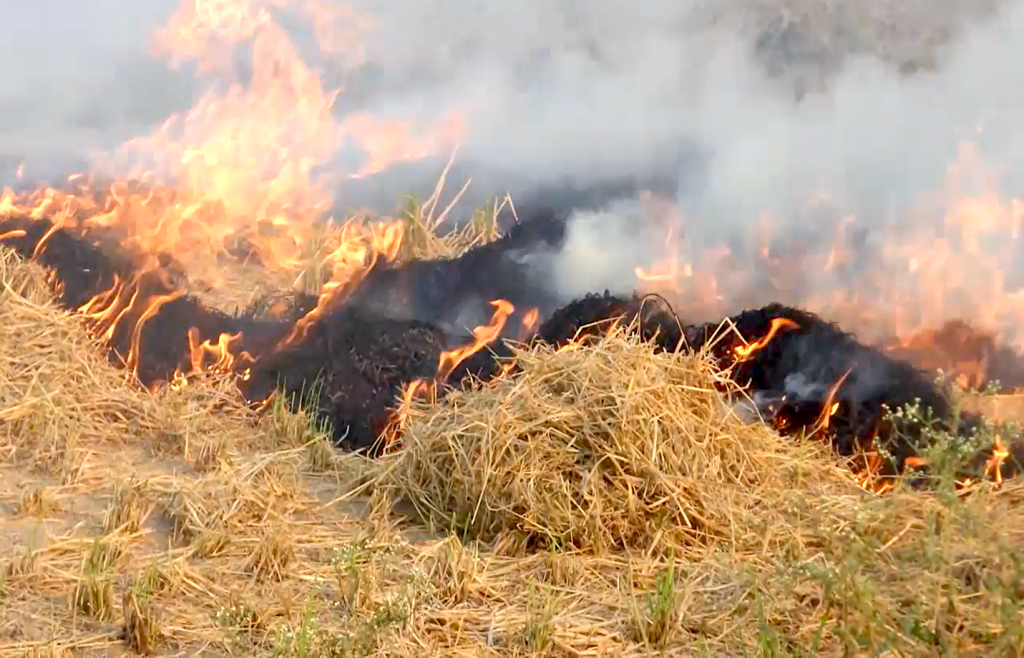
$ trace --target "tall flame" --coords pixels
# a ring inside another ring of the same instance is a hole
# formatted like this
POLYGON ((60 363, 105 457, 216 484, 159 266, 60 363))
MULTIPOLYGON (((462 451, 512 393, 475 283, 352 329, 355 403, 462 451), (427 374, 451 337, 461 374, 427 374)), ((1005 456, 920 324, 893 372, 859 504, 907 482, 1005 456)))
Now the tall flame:
POLYGON ((155 37, 156 50, 175 66, 192 65, 211 82, 208 89, 187 113, 169 117, 154 134, 133 139, 98 162, 96 173, 69 180, 69 191, 44 189, 18 196, 7 190, 0 198, 0 216, 17 214, 60 218, 70 228, 100 226, 118 229, 126 241, 142 252, 165 252, 175 257, 194 278, 216 284, 224 257, 256 259, 269 271, 295 272, 309 265, 323 236, 325 220, 333 205, 330 170, 344 146, 353 144, 363 155, 363 162, 353 172, 335 171, 341 177, 362 177, 381 171, 398 161, 421 159, 455 146, 464 130, 460 112, 448 112, 439 126, 421 129, 412 120, 368 115, 337 116, 336 100, 341 90, 326 88, 319 75, 303 58, 278 16, 288 11, 311 26, 321 58, 348 72, 363 64, 365 53, 359 37, 374 24, 348 8, 316 0, 186 0, 155 37), (98 183, 98 174, 116 179, 113 183, 98 183))

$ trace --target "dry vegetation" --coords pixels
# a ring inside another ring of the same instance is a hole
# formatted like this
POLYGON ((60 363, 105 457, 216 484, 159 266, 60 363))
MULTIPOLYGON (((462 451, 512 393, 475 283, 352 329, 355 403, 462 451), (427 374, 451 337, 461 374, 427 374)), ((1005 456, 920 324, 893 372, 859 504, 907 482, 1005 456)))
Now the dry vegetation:
POLYGON ((311 422, 276 399, 262 415, 242 407, 228 382, 213 380, 153 394, 133 388, 86 337, 77 320, 53 306, 43 272, 5 252, 0 264, 0 655, 91 653, 334 655, 631 655, 663 650, 676 655, 827 654, 864 652, 1014 654, 1024 651, 1024 485, 974 486, 966 496, 944 480, 929 494, 902 489, 882 498, 859 489, 839 463, 814 445, 783 440, 763 427, 742 424, 712 389, 721 378, 700 356, 660 355, 618 334, 594 347, 521 353, 522 374, 430 405, 416 403, 405 418, 405 447, 378 463, 335 452, 311 422))
MULTIPOLYGON (((982 484, 958 493, 950 476, 925 493, 901 487, 883 498, 863 491, 828 453, 740 422, 712 389, 719 377, 700 356, 661 355, 617 334, 592 348, 520 353, 520 375, 407 410, 404 449, 377 463, 337 453, 314 425, 276 399, 261 415, 241 405, 230 382, 212 380, 151 394, 133 387, 86 336, 78 321, 54 306, 43 271, 0 251, 0 655, 144 654, 331 655, 646 655, 911 654, 1020 655, 1024 648, 1024 483, 982 484)), ((889 2, 773 2, 714 4, 713 12, 756 28, 769 67, 798 71, 802 61, 817 61, 808 77, 825 76, 849 52, 871 52, 898 66, 929 67, 968 4, 957 0, 899 5, 889 2)), ((478 214, 468 232, 438 239, 433 230, 447 214, 434 198, 408 207, 405 257, 452 255, 494 232, 494 210, 478 214)), ((252 272, 238 269, 225 297, 207 296, 222 307, 243 307, 255 299, 252 272)), ((299 287, 317 291, 326 275, 318 265, 301 274, 299 287)), ((310 263, 333 247, 327 234, 311 248, 310 263)))

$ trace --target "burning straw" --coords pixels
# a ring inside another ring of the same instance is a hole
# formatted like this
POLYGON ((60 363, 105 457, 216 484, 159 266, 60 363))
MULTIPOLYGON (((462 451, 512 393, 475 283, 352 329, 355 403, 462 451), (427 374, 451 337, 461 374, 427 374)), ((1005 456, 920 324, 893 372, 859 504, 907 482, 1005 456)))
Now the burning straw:
POLYGON ((620 329, 583 349, 575 343, 559 350, 544 346, 514 353, 522 372, 470 390, 453 391, 435 407, 414 402, 407 411, 401 450, 389 458, 386 480, 399 496, 412 504, 422 518, 449 526, 471 537, 489 540, 510 532, 527 545, 571 546, 594 553, 619 548, 687 553, 724 545, 734 548, 779 544, 778 511, 793 505, 795 491, 855 495, 857 488, 849 474, 824 457, 822 447, 785 439, 761 424, 747 424, 724 402, 722 387, 739 392, 711 363, 706 354, 658 353, 620 329))
POLYGON ((517 351, 518 373, 409 410, 403 448, 376 465, 339 456, 277 402, 259 423, 215 382, 198 379, 183 389, 150 393, 132 386, 87 337, 78 320, 51 303, 39 268, 0 251, 0 311, 4 320, 0 356, 0 423, 8 449, 0 458, 0 619, 18 635, 0 638, 0 654, 133 651, 254 655, 652 655, 787 653, 859 654, 885 644, 902 653, 1015 654, 1024 649, 1022 483, 976 484, 968 496, 947 488, 876 496, 859 488, 822 446, 781 438, 760 424, 742 424, 714 388, 726 384, 702 356, 661 353, 618 332, 589 345, 517 351), (408 522, 396 497, 412 502, 435 528, 408 522), (51 453, 75 467, 44 469, 51 453))

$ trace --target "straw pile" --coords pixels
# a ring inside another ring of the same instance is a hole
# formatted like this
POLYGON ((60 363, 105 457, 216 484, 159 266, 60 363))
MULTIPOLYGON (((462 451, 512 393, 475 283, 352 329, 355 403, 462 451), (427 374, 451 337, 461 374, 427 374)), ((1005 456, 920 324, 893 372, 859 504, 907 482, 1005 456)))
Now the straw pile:
MULTIPOLYGON (((125 380, 125 371, 111 363, 87 334, 80 320, 56 307, 46 273, 34 263, 27 263, 7 249, 0 249, 0 318, 0 357, 5 367, 0 368, 0 448, 13 456, 24 451, 37 465, 70 476, 78 466, 74 458, 78 441, 87 440, 90 446, 162 437, 188 441, 196 431, 195 420, 209 411, 227 406, 241 410, 240 397, 226 385, 171 395, 152 395, 125 380)), ((237 431, 238 423, 213 415, 202 418, 206 436, 237 431)))
POLYGON ((0 600, 0 656, 94 654, 337 656, 673 655, 865 654, 886 646, 902 654, 1021 655, 1024 647, 1024 483, 974 484, 966 494, 943 482, 927 493, 898 489, 884 498, 861 491, 829 454, 741 422, 712 390, 720 378, 700 356, 654 355, 643 345, 613 333, 592 346, 518 352, 520 374, 409 410, 404 448, 378 464, 332 452, 325 436, 277 400, 259 417, 242 407, 223 381, 194 381, 182 390, 150 393, 131 386, 71 318, 51 303, 40 270, 0 252, 0 600), (400 502, 411 503, 419 518, 411 520, 400 502))
POLYGON ((94 441, 156 430, 155 410, 139 392, 124 385, 123 376, 108 364, 94 347, 77 320, 56 310, 43 270, 23 261, 4 248, 0 253, 0 279, 5 283, 0 296, 0 352, 5 366, 0 369, 0 443, 8 451, 29 451, 40 463, 58 467, 74 453, 74 443, 81 437, 94 441))
POLYGON ((720 390, 731 384, 702 354, 660 354, 620 330, 585 348, 553 350, 545 347, 515 353, 522 373, 473 390, 454 392, 434 407, 419 403, 407 411, 402 448, 391 460, 389 482, 399 497, 411 503, 425 520, 450 522, 467 535, 486 541, 513 531, 526 543, 573 547, 593 552, 625 548, 648 551, 674 548, 681 552, 726 543, 733 548, 778 544, 778 510, 794 505, 796 496, 859 493, 847 472, 822 455, 818 446, 785 440, 762 424, 746 424, 725 402, 720 390))

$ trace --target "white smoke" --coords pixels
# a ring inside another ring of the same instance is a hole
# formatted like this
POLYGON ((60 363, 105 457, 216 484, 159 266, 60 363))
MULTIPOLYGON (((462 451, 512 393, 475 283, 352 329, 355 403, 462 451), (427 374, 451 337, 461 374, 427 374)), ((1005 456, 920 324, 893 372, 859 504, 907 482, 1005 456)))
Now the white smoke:
MULTIPOLYGON (((583 2, 531 0, 517 3, 373 3, 363 0, 360 7, 377 18, 379 28, 367 36, 368 54, 374 70, 363 78, 354 104, 373 110, 429 116, 439 108, 468 107, 468 135, 459 154, 473 173, 504 172, 508 186, 567 180, 579 186, 673 171, 680 183, 679 204, 689 218, 685 248, 695 251, 726 242, 738 258, 735 268, 748 268, 751 244, 737 246, 751 231, 759 215, 770 215, 774 235, 833 235, 841 217, 853 214, 862 229, 906 222, 910 207, 946 186, 946 172, 964 139, 974 140, 987 164, 1006 172, 999 191, 1008 196, 1020 192, 1024 170, 1024 143, 1017 127, 1024 105, 1024 79, 1016 65, 1024 54, 1024 9, 1016 2, 983 21, 970 12, 984 2, 801 2, 742 0, 718 3, 719 22, 712 22, 706 3, 657 0, 640 5, 613 0, 583 2), (804 211, 809 196, 826 192, 836 212, 811 215, 804 211), (795 74, 784 80, 769 79, 764 69, 780 60, 795 74), (772 17, 794 16, 805 9, 814 15, 791 29, 772 17), (755 42, 767 34, 776 42, 756 51, 755 42), (798 101, 793 92, 793 76, 807 92, 798 101), (746 13, 755 17, 743 24, 725 19, 746 13), (912 75, 903 75, 900 63, 920 68, 912 75), (818 73, 829 81, 815 86, 818 73)), ((599 213, 583 212, 570 229, 570 242, 557 267, 557 281, 566 296, 607 288, 625 293, 635 282, 632 266, 647 262, 660 241, 637 214, 621 205, 599 213)), ((800 302, 837 284, 823 275, 785 301, 800 302)), ((919 229, 942 229, 946 208, 938 207, 919 229)))
POLYGON ((188 109, 192 101, 193 83, 188 75, 170 70, 161 60, 148 54, 152 31, 164 23, 176 4, 176 0, 149 0, 140 3, 127 0, 93 0, 81 3, 40 0, 29 3, 10 3, 4 9, 4 35, 0 42, 0 69, 3 73, 0 88, 0 185, 11 182, 3 163, 25 164, 26 176, 40 177, 77 172, 91 152, 113 148, 125 140, 146 133, 173 113, 188 109))
MULTIPOLYGON (((670 174, 680 180, 680 206, 697 220, 685 238, 692 245, 716 244, 748 233, 757 215, 770 212, 779 232, 807 230, 799 211, 809 194, 827 190, 835 205, 869 223, 900 215, 900 209, 944 185, 945 171, 966 136, 977 140, 987 161, 1005 171, 1004 190, 1010 195, 1024 184, 1024 137, 1017 128, 1024 105, 1024 10, 1015 2, 987 22, 972 19, 968 0, 905 2, 738 0, 704 3, 697 0, 521 0, 517 2, 354 0, 347 2, 376 26, 361 36, 368 60, 355 74, 341 78, 328 59, 315 62, 333 82, 345 83, 337 113, 359 110, 431 121, 452 108, 466 111, 466 134, 459 156, 478 193, 515 192, 556 180, 585 186, 619 178, 670 174), (788 83, 766 77, 765 67, 787 59, 809 91, 798 103, 788 83), (908 77, 896 72, 901 59, 935 66, 908 77), (797 8, 811 17, 789 29, 775 18, 798 16, 797 8), (825 91, 813 84, 819 68, 830 75, 825 91), (856 53, 887 51, 888 61, 856 53)), ((185 72, 175 72, 147 52, 152 33, 175 8, 176 0, 96 0, 84 4, 40 0, 5 10, 5 37, 0 43, 5 75, 0 90, 0 161, 26 160, 28 174, 51 167, 58 157, 76 157, 150 131, 168 115, 186 109, 201 86, 185 72)), ((634 214, 617 206, 574 225, 558 279, 566 294, 631 285, 633 264, 646 261, 653 242, 634 214)), ((393 202, 404 192, 430 190, 441 162, 349 185, 341 202, 393 202)))

